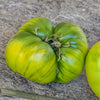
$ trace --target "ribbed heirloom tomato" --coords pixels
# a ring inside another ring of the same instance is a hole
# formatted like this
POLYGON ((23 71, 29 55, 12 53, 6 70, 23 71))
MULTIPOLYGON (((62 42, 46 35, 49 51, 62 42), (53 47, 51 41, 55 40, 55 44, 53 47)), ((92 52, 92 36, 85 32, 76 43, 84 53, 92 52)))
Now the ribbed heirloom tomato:
POLYGON ((16 34, 13 38, 9 41, 5 51, 6 59, 8 66, 14 71, 19 73, 28 79, 36 82, 44 84, 47 83, 54 81, 60 83, 66 83, 72 80, 78 76, 82 71, 84 64, 85 57, 87 53, 88 49, 88 45, 84 32, 76 25, 72 23, 70 23, 64 22, 59 24, 54 28, 52 23, 48 19, 41 17, 37 17, 39 18, 34 18, 30 20, 20 27, 19 31, 16 34))
POLYGON ((96 43, 90 50, 86 58, 86 73, 89 84, 91 88, 98 97, 100 98, 100 41, 96 43))

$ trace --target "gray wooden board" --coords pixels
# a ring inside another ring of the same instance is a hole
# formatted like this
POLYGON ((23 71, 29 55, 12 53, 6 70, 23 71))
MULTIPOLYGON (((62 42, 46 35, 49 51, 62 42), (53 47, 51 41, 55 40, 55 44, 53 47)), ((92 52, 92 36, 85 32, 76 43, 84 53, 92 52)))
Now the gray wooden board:
MULTIPOLYGON (((84 31, 88 40, 89 46, 90 49, 96 42, 100 40, 100 0, 0 0, 0 88, 6 88, 28 92, 29 92, 45 96, 49 96, 51 97, 69 100, 98 100, 98 99, 92 91, 89 86, 86 78, 85 71, 82 72, 81 75, 72 81, 66 84, 61 84, 55 83, 53 82, 48 84, 42 85, 30 81, 24 78, 18 74, 10 70, 7 65, 5 60, 5 56, 4 54, 6 45, 7 45, 8 40, 14 36, 21 25, 30 19, 34 17, 45 17, 51 20, 53 23, 55 25, 61 22, 72 22, 80 26, 84 31)), ((14 97, 13 99, 10 97, 2 97, 0 94, 0 100, 22 100, 22 99, 14 97)))

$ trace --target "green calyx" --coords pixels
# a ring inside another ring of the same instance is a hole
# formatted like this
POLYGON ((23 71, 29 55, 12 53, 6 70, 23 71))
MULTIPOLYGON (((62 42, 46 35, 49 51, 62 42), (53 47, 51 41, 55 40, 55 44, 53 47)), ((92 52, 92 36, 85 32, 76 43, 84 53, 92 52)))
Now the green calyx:
POLYGON ((37 33, 39 32, 37 32, 39 28, 40 30, 40 27, 36 27, 34 32, 37 36, 38 34, 37 33))
MULTIPOLYGON (((51 46, 55 53, 58 57, 58 61, 57 59, 58 62, 61 58, 61 56, 62 52, 60 48, 63 47, 70 47, 70 42, 69 41, 65 44, 60 43, 57 39, 63 37, 62 35, 52 34, 53 35, 46 36, 45 39, 43 37, 42 40, 47 43, 51 46), (58 54, 56 53, 58 50, 58 54), (50 36, 50 40, 49 38, 50 36)), ((37 32, 38 34, 38 29, 41 29, 38 27, 36 27, 34 32, 36 36, 38 36, 37 32)))

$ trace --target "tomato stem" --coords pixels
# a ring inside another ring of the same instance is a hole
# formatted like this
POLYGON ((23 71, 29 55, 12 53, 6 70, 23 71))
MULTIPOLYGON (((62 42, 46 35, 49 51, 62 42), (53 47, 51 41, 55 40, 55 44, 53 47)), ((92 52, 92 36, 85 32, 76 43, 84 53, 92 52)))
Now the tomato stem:
POLYGON ((55 47, 60 48, 61 47, 61 43, 57 41, 55 41, 50 45, 53 45, 54 43, 55 47))
POLYGON ((58 35, 58 34, 52 34, 52 35, 49 35, 49 37, 53 37, 51 39, 48 39, 48 36, 46 36, 46 38, 45 38, 45 42, 49 43, 52 47, 55 47, 56 49, 53 48, 53 49, 56 55, 58 55, 58 60, 57 61, 59 61, 62 58, 60 57, 62 52, 61 50, 60 47, 70 47, 70 42, 69 41, 66 44, 63 44, 58 41, 57 38, 59 38, 62 37, 62 35, 58 35), (57 50, 59 50, 58 54, 56 53, 57 50), (52 41, 51 43, 50 41, 52 41), (55 50, 56 50, 56 51, 55 50))

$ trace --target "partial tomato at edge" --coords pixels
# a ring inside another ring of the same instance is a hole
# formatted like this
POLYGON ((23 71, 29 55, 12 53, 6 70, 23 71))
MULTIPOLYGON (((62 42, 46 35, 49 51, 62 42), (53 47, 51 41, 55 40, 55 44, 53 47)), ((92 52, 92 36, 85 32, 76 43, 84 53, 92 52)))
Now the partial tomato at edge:
POLYGON ((87 79, 91 88, 96 95, 100 98, 100 41, 96 43, 90 50, 86 58, 86 61, 85 66, 87 79))

